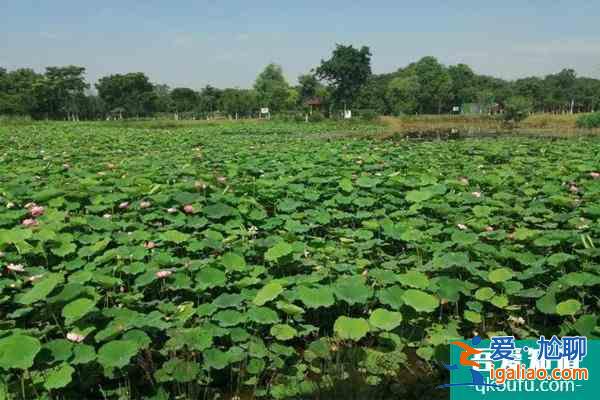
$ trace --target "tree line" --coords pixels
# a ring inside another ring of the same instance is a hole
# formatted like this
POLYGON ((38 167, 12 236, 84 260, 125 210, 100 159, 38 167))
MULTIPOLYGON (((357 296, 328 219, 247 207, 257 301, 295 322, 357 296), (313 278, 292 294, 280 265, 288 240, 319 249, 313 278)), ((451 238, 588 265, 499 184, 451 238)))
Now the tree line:
POLYGON ((254 116, 261 107, 268 107, 272 113, 309 110, 328 114, 345 108, 368 110, 381 115, 434 114, 458 112, 492 113, 517 98, 534 112, 566 113, 595 111, 600 108, 600 80, 586 77, 579 77, 572 68, 542 77, 528 77, 511 81, 479 74, 466 64, 444 65, 434 57, 428 56, 390 73, 374 74, 371 69, 371 54, 369 48, 337 45, 331 56, 307 73, 300 76, 295 86, 287 82, 280 65, 270 64, 258 75, 251 89, 230 88, 220 89, 209 85, 198 91, 186 87, 171 88, 166 85, 154 83, 142 72, 115 74, 103 77, 93 87, 85 80, 85 68, 77 66, 48 67, 42 74, 26 67, 10 71, 0 67, 0 115, 27 116, 37 119, 61 119, 66 120, 142 117, 152 116, 158 113, 171 113, 181 118, 201 117, 218 113, 229 116, 242 117, 254 116))

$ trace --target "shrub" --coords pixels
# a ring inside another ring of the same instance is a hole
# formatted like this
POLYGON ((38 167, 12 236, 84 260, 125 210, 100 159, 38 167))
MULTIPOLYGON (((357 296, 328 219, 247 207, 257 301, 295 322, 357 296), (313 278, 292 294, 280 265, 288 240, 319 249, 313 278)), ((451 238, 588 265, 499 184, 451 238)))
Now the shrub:
POLYGON ((579 117, 577 119, 576 123, 577 127, 582 128, 592 129, 593 128, 600 128, 600 112, 595 112, 597 113, 586 114, 579 117))
POLYGON ((376 111, 372 110, 365 110, 359 113, 359 118, 364 121, 373 121, 377 119, 378 115, 378 114, 376 111))
POLYGON ((531 100, 525 97, 521 96, 514 96, 509 98, 508 98, 504 105, 504 113, 502 114, 502 118, 505 123, 517 125, 528 117, 533 108, 531 100))
POLYGON ((312 122, 322 122, 324 119, 325 121, 325 116, 320 112, 318 111, 314 111, 313 113, 309 115, 309 121, 312 122))

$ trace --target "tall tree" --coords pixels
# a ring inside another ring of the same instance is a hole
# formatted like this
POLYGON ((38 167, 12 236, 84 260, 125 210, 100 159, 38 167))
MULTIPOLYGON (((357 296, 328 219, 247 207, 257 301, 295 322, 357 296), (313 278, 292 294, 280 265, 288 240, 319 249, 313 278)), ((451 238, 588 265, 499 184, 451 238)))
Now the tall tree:
POLYGON ((170 95, 175 112, 188 112, 192 111, 197 108, 198 104, 198 93, 193 90, 189 88, 177 88, 173 89, 170 95))
POLYGON ((395 78, 388 84, 386 96, 389 100, 394 114, 414 114, 418 109, 418 98, 420 91, 420 85, 417 76, 413 75, 406 77, 399 77, 395 78))
POLYGON ((47 111, 51 116, 56 118, 65 117, 69 119, 77 119, 85 99, 84 90, 89 88, 89 84, 84 80, 85 68, 71 65, 64 67, 47 67, 43 82, 39 92, 43 97, 43 101, 47 107, 47 111))
POLYGON ((420 89, 418 98, 420 111, 422 113, 441 113, 445 103, 450 98, 451 88, 451 80, 447 70, 435 57, 428 56, 421 59, 414 66, 414 71, 416 74, 420 89))
POLYGON ((0 76, 0 114, 15 115, 32 115, 38 105, 34 91, 34 87, 38 81, 44 78, 31 69, 22 68, 9 72, 5 70, 0 76))
POLYGON ((460 106, 466 103, 473 102, 476 95, 475 74, 469 66, 465 64, 458 64, 448 67, 448 74, 450 78, 451 85, 450 89, 451 97, 452 106, 460 106))
POLYGON ((221 98, 223 110, 229 115, 233 117, 245 116, 249 116, 258 108, 257 95, 254 90, 249 90, 233 88, 229 88, 224 90, 221 98))
POLYGON ((199 97, 199 109, 204 112, 208 112, 210 113, 218 111, 221 101, 222 91, 209 85, 201 90, 199 97))
POLYGON ((365 46, 358 50, 351 45, 348 46, 337 44, 330 59, 326 60, 321 60, 321 64, 315 70, 316 76, 320 79, 326 80, 330 83, 333 102, 336 106, 349 105, 353 103, 361 89, 366 83, 371 74, 371 54, 369 48, 365 46))
POLYGON ((156 95, 154 91, 154 87, 145 74, 138 72, 139 73, 117 74, 101 78, 96 85, 100 97, 106 104, 109 110, 114 111, 124 109, 127 115, 134 116, 147 115, 151 113, 154 108, 156 95))
POLYGON ((256 90, 261 107, 268 107, 272 111, 277 111, 284 109, 288 106, 290 93, 289 90, 290 88, 283 75, 283 72, 281 66, 271 63, 259 74, 255 81, 254 88, 256 90))
POLYGON ((298 80, 299 84, 298 89, 300 100, 304 102, 309 99, 316 97, 318 92, 322 86, 318 79, 312 74, 299 75, 298 80))
POLYGON ((154 84, 155 103, 154 108, 157 112, 167 113, 173 111, 173 104, 171 96, 171 89, 168 85, 164 84, 154 84))

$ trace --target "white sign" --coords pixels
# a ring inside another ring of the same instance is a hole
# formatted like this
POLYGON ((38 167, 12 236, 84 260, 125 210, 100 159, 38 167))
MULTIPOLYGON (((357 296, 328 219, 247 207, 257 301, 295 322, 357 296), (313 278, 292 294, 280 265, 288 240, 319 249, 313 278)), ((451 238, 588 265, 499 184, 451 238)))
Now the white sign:
POLYGON ((453 112, 457 112, 460 111, 460 107, 458 106, 453 106, 453 112))
POLYGON ((267 114, 269 113, 269 109, 268 107, 264 107, 262 108, 261 109, 261 114, 267 114))
POLYGON ((352 114, 351 110, 345 110, 344 113, 344 118, 347 119, 351 119, 352 115, 352 114))

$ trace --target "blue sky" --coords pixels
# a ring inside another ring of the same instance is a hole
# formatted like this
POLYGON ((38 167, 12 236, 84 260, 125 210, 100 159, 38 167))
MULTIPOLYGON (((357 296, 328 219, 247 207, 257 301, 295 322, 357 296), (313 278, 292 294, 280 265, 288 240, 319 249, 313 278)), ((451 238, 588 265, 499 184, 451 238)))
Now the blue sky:
POLYGON ((275 1, 247 0, 196 1, 186 0, 103 1, 66 0, 0 0, 0 65, 10 69, 25 66, 39 70, 48 65, 76 64, 87 67, 90 82, 110 73, 144 71, 154 82, 164 82, 173 87, 188 86, 197 89, 205 85, 249 87, 260 70, 271 61, 281 64, 290 82, 328 57, 336 42, 371 46, 374 73, 388 72, 426 55, 437 56, 444 64, 467 63, 479 72, 508 78, 553 73, 565 67, 575 68, 580 75, 600 77, 599 1, 559 0, 446 1, 328 0, 275 1))

